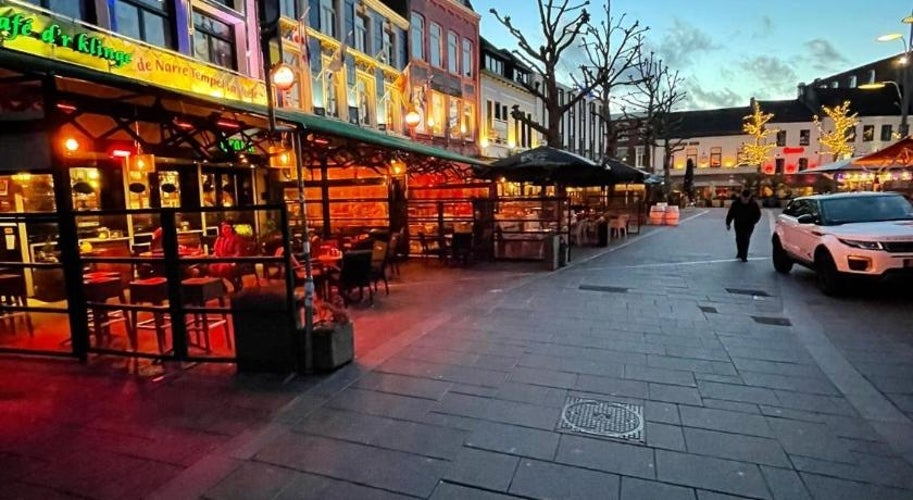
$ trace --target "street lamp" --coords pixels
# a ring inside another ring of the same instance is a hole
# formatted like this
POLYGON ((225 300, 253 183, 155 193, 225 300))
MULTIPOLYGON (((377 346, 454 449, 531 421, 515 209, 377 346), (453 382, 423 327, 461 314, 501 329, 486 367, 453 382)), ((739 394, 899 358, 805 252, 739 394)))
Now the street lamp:
MULTIPOLYGON (((902 74, 901 84, 894 82, 883 82, 881 87, 888 83, 894 84, 897 89, 900 101, 901 113, 901 119, 900 132, 902 137, 907 137, 909 133, 907 120, 909 112, 911 95, 912 94, 910 90, 913 85, 913 75, 910 74, 913 69, 913 64, 911 64, 911 54, 913 54, 913 15, 909 15, 901 19, 901 23, 910 25, 910 36, 907 40, 901 33, 890 33, 877 37, 876 40, 880 42, 889 42, 900 40, 903 46, 903 54, 898 62, 903 66, 901 70, 902 74), (901 93, 901 85, 904 89, 901 93)), ((878 88, 874 83, 860 87, 878 88)))

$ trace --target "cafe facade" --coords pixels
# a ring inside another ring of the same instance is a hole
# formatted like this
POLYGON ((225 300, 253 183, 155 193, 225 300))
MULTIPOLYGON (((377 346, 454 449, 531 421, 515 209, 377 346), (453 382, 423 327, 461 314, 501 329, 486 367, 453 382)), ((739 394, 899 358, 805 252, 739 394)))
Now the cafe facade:
MULTIPOLYGON (((332 166, 352 166, 382 173, 386 184, 412 165, 433 169, 470 159, 351 124, 291 109, 269 110, 264 81, 186 55, 132 39, 13 0, 0 0, 0 196, 0 223, 4 236, 0 265, 0 352, 86 358, 91 354, 110 354, 157 359, 235 361, 234 316, 241 314, 232 298, 243 289, 267 284, 281 295, 276 312, 294 328, 300 327, 290 258, 295 233, 304 231, 301 207, 307 194, 303 177, 324 193, 333 186, 326 172, 332 166), (223 256, 218 249, 225 222, 242 251, 223 256)), ((329 212, 323 211, 314 220, 329 226, 329 212)))

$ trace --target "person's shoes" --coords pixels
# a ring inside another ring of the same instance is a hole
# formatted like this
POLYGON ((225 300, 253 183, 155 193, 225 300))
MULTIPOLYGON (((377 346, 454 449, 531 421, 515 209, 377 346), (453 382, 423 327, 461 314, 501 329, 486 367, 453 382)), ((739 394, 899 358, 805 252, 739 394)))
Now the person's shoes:
POLYGON ((747 257, 742 257, 739 259, 743 262, 747 262, 748 261, 747 257))

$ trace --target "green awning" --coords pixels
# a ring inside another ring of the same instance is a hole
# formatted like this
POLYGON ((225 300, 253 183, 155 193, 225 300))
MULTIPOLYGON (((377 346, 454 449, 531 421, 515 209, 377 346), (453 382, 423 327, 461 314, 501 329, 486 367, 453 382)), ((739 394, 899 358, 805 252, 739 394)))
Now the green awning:
POLYGON ((463 164, 483 166, 487 164, 477 159, 469 157, 443 149, 410 141, 404 138, 385 134, 377 130, 365 128, 342 121, 316 115, 284 109, 277 110, 277 116, 287 121, 299 123, 307 129, 316 132, 345 138, 401 151, 463 164))
MULTIPOLYGON (((13 68, 23 72, 42 72, 55 74, 122 88, 169 93, 180 98, 219 108, 229 112, 241 112, 267 117, 268 111, 266 106, 247 102, 231 101, 159 87, 137 80, 14 51, 0 47, 0 65, 13 68)), ((369 144, 457 163, 484 166, 485 162, 443 149, 413 142, 404 138, 388 135, 376 130, 364 128, 334 119, 292 110, 277 108, 276 113, 277 119, 299 125, 308 130, 362 142, 369 144)))

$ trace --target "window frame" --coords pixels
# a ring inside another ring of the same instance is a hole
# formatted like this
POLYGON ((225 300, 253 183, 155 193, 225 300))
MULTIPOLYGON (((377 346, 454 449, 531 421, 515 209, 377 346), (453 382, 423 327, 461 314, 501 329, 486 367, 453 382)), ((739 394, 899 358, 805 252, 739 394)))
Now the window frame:
POLYGON ((204 60, 197 55, 196 46, 197 41, 196 39, 197 33, 201 33, 206 37, 209 55, 209 59, 205 59, 204 61, 210 64, 235 71, 239 70, 239 63, 237 37, 237 25, 228 22, 210 13, 199 9, 194 9, 192 19, 194 30, 192 38, 192 46, 193 56, 199 60, 204 60), (222 41, 231 47, 231 66, 226 66, 214 61, 212 51, 213 49, 212 40, 222 41), (227 27, 230 32, 230 35, 222 35, 211 29, 197 24, 197 16, 204 18, 227 27))
POLYGON ((166 2, 161 2, 161 9, 157 8, 154 4, 141 0, 114 0, 109 6, 109 18, 110 24, 113 30, 124 36, 131 37, 122 32, 119 26, 118 15, 118 9, 121 4, 128 6, 137 12, 137 22, 139 30, 138 40, 154 46, 170 49, 176 49, 176 38, 171 14, 169 10, 170 3, 166 2), (163 26, 164 45, 149 41, 146 31, 147 25, 146 20, 146 16, 153 16, 161 19, 163 26))
POLYGON ((880 132, 880 137, 882 142, 887 142, 892 140, 893 136, 893 124, 882 124, 880 132))
POLYGON ((875 125, 871 124, 867 125, 863 125, 863 129, 862 140, 864 142, 874 142, 875 125))
POLYGON ((806 146, 810 145, 810 137, 811 129, 801 129, 799 135, 799 146, 806 146))
POLYGON ((333 38, 337 38, 338 14, 336 10, 336 5, 334 0, 320 0, 319 6, 320 10, 319 14, 320 30, 323 34, 327 35, 333 38), (330 29, 329 33, 327 29, 328 25, 330 29))
POLYGON ((458 34, 452 30, 448 30, 447 37, 447 69, 451 74, 460 75, 460 67, 461 63, 460 56, 460 38, 458 34))
POLYGON ((776 143, 777 147, 785 147, 787 144, 787 131, 782 129, 777 131, 776 136, 776 143))
POLYGON ((473 42, 467 38, 463 38, 462 41, 462 55, 461 53, 463 67, 462 70, 462 76, 468 78, 474 77, 474 67, 475 65, 473 59, 474 52, 473 51, 473 42))
POLYGON ((443 29, 441 25, 432 21, 429 25, 428 33, 429 45, 429 55, 428 62, 434 67, 444 69, 443 38, 443 29))
POLYGON ((410 25, 411 51, 411 57, 418 60, 427 61, 427 52, 425 46, 425 18, 420 14, 413 11, 411 15, 410 25))

